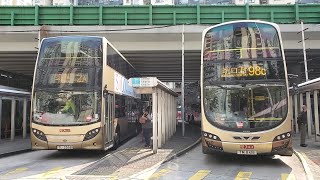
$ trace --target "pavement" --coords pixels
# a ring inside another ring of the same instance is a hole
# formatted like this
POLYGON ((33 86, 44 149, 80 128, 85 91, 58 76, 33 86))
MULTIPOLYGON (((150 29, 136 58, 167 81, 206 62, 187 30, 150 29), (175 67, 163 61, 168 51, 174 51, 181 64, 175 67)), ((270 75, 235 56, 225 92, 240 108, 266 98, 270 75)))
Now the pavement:
POLYGON ((11 155, 13 154, 25 152, 31 150, 31 145, 30 138, 23 139, 22 137, 14 137, 16 138, 12 141, 9 139, 1 139, 0 142, 0 157, 11 155))
MULTIPOLYGON (((148 174, 152 175, 154 167, 160 166, 161 164, 174 158, 184 153, 196 145, 199 141, 200 135, 200 131, 199 127, 186 124, 186 133, 184 137, 182 136, 180 124, 177 128, 177 132, 159 149, 157 154, 153 154, 152 149, 147 149, 143 147, 142 137, 141 134, 130 140, 115 151, 111 152, 107 155, 91 165, 69 176, 65 177, 67 179, 84 179, 88 180, 93 179, 112 179, 110 178, 119 179, 146 179, 145 175, 148 174)), ((294 152, 298 157, 303 166, 309 180, 316 179, 320 179, 320 142, 315 142, 315 135, 307 138, 306 142, 309 147, 300 147, 300 139, 299 134, 293 134, 293 142, 294 152)), ((14 141, 1 139, 0 142, 0 157, 11 155, 17 153, 25 152, 31 149, 30 138, 24 139, 20 137, 16 137, 14 141)))
POLYGON ((184 153, 197 145, 200 141, 200 126, 186 125, 185 132, 185 136, 182 137, 181 126, 179 125, 175 134, 159 149, 157 153, 153 153, 152 149, 144 148, 141 135, 139 135, 126 143, 122 146, 116 151, 107 155, 103 158, 91 165, 73 174, 74 175, 66 176, 65 178, 70 180, 75 179, 79 180, 80 179, 88 180, 93 179, 145 179, 150 177, 154 172, 156 170, 155 167, 159 167, 161 164, 174 158, 184 153))
POLYGON ((308 180, 316 179, 320 179, 320 141, 318 142, 315 141, 315 134, 310 137, 306 139, 306 143, 309 146, 305 147, 300 147, 300 135, 298 134, 294 134, 293 137, 293 142, 294 152, 298 157, 300 161, 303 165, 308 178, 308 180))

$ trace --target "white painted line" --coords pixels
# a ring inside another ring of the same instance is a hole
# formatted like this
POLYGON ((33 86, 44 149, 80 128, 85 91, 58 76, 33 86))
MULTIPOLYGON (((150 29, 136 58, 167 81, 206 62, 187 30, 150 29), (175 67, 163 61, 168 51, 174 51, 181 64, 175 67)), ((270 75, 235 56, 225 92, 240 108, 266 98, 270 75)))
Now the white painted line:
POLYGON ((314 180, 312 173, 310 169, 306 160, 307 159, 309 158, 303 153, 299 153, 298 151, 294 150, 293 150, 296 155, 299 159, 302 164, 306 174, 308 180, 314 180))

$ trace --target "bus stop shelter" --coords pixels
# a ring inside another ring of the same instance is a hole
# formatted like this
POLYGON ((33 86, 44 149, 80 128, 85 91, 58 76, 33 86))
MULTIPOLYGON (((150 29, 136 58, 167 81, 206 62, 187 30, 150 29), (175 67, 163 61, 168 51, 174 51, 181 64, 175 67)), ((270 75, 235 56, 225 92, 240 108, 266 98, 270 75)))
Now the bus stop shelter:
POLYGON ((10 87, 4 86, 0 86, 0 141, 2 137, 7 138, 5 137, 10 137, 11 140, 14 140, 17 131, 22 131, 22 137, 25 138, 27 137, 27 113, 28 115, 27 109, 28 105, 30 108, 30 104, 29 102, 31 93, 25 90, 10 87), (9 115, 7 111, 10 109, 10 113, 9 115), (22 115, 17 117, 17 114, 21 114, 22 115), (18 123, 21 122, 21 126, 17 127, 20 123, 18 123), (7 106, 12 106, 10 107, 7 106))
POLYGON ((291 87, 290 90, 290 99, 288 99, 292 102, 291 113, 292 118, 293 122, 293 129, 298 134, 299 130, 297 122, 297 118, 302 109, 302 105, 306 105, 307 107, 307 121, 308 123, 307 132, 309 139, 314 133, 318 136, 316 136, 316 141, 320 140, 319 133, 320 135, 319 118, 319 105, 318 101, 320 85, 320 78, 318 78, 299 84, 295 87, 291 87))
POLYGON ((157 149, 161 147, 176 131, 176 97, 179 95, 176 93, 155 77, 143 77, 141 78, 131 78, 129 81, 130 85, 136 89, 136 94, 152 94, 152 111, 153 119, 152 117, 153 127, 153 137, 152 135, 153 143, 153 152, 157 154, 157 149))

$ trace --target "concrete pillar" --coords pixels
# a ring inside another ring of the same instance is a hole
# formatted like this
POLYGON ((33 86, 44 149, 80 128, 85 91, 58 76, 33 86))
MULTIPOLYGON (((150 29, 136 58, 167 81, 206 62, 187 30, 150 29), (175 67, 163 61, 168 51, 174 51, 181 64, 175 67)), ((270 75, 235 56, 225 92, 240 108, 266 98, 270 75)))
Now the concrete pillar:
POLYGON ((165 130, 165 142, 167 142, 167 137, 168 131, 167 127, 169 126, 167 125, 168 119, 168 115, 167 108, 168 110, 167 103, 167 93, 164 94, 165 107, 164 112, 165 110, 165 121, 164 119, 165 123, 165 128, 164 126, 165 130))
POLYGON ((174 121, 173 112, 174 108, 173 104, 173 100, 172 96, 173 98, 172 94, 170 97, 171 97, 171 112, 170 110, 171 114, 171 136, 173 136, 174 132, 173 133, 174 121))
POLYGON ((173 130, 173 126, 172 121, 173 123, 172 110, 173 112, 172 108, 173 110, 172 101, 172 97, 173 96, 169 95, 170 99, 170 109, 169 113, 170 111, 169 117, 170 115, 170 139, 172 137, 173 133, 172 134, 173 130))
POLYGON ((26 138, 27 130, 27 125, 26 127, 27 121, 26 123, 27 119, 27 99, 24 99, 23 102, 23 136, 24 140, 26 138))
POLYGON ((166 92, 162 91, 161 96, 161 103, 162 109, 161 107, 162 111, 161 114, 162 114, 161 133, 162 138, 160 139, 162 140, 161 143, 164 144, 165 142, 165 120, 166 122, 165 116, 166 112, 165 111, 165 93, 166 92))
POLYGON ((296 93, 294 96, 294 109, 295 119, 294 120, 296 125, 295 129, 296 131, 294 132, 299 133, 299 128, 297 124, 297 118, 299 114, 298 108, 299 110, 298 105, 298 96, 296 93))
POLYGON ((153 153, 157 153, 158 146, 157 141, 157 124, 158 120, 157 113, 157 93, 156 88, 153 89, 152 98, 152 111, 153 119, 152 117, 153 121, 153 153))
POLYGON ((300 97, 299 104, 300 104, 298 112, 300 113, 302 109, 302 105, 304 104, 303 95, 303 93, 300 93, 300 97))
POLYGON ((0 141, 1 139, 1 132, 2 126, 1 128, 2 122, 2 97, 0 97, 0 141))
POLYGON ((314 101, 314 110, 315 120, 314 118, 315 122, 315 132, 316 136, 315 137, 316 141, 320 140, 319 139, 319 137, 317 135, 320 134, 319 129, 319 119, 318 104, 318 90, 315 90, 313 95, 314 101))
POLYGON ((308 130, 308 134, 309 138, 310 138, 312 134, 311 131, 312 124, 311 115, 311 105, 310 92, 307 92, 306 95, 306 100, 307 110, 307 114, 308 130))
POLYGON ((168 100, 169 104, 168 107, 169 108, 168 111, 169 120, 168 118, 169 128, 169 138, 171 138, 171 134, 172 130, 171 127, 172 129, 172 116, 171 111, 172 113, 171 100, 171 96, 172 95, 168 94, 168 100))
POLYGON ((162 90, 158 89, 157 91, 158 95, 158 132, 157 130, 158 136, 158 148, 161 148, 162 144, 162 138, 161 131, 163 118, 162 115, 162 90))
POLYGON ((294 130, 295 120, 294 122, 293 113, 293 96, 289 96, 289 102, 288 100, 289 103, 290 117, 292 124, 292 130, 294 130))
POLYGON ((169 108, 168 104, 169 100, 169 95, 170 94, 166 93, 166 141, 168 141, 169 137, 169 116, 170 118, 168 111, 169 113, 169 108))
POLYGON ((11 108, 11 140, 14 140, 15 132, 15 114, 16 104, 16 100, 14 99, 12 99, 11 108))
POLYGON ((176 97, 172 96, 172 112, 173 124, 172 122, 173 130, 173 134, 175 134, 176 120, 176 115, 175 111, 176 109, 175 98, 176 97))

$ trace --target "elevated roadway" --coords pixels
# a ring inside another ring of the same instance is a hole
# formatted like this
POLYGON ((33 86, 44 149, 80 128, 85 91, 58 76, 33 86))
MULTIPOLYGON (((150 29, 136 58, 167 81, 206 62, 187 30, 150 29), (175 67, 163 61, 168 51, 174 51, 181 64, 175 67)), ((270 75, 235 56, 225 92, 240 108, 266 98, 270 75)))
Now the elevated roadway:
MULTIPOLYGON (((37 52, 39 34, 41 38, 45 37, 71 35, 81 35, 104 36, 110 40, 115 46, 137 69, 143 76, 156 76, 163 82, 172 81, 181 82, 181 41, 182 25, 170 26, 164 26, 0 26, 0 65, 1 69, 24 74, 32 76, 37 52)), ((186 82, 190 82, 198 80, 200 75, 200 61, 201 39, 201 33, 209 25, 185 25, 185 74, 186 82)), ((298 43, 301 39, 301 35, 296 33, 302 30, 300 24, 280 24, 282 34, 289 72, 297 72, 297 70, 303 72, 303 62, 302 44, 298 43)), ((305 31, 307 54, 307 58, 312 60, 307 63, 313 70, 310 74, 310 79, 320 76, 320 72, 316 68, 320 53, 320 25, 316 24, 305 24, 305 28, 309 28, 305 31)), ((304 74, 300 74, 303 80, 304 74)))

